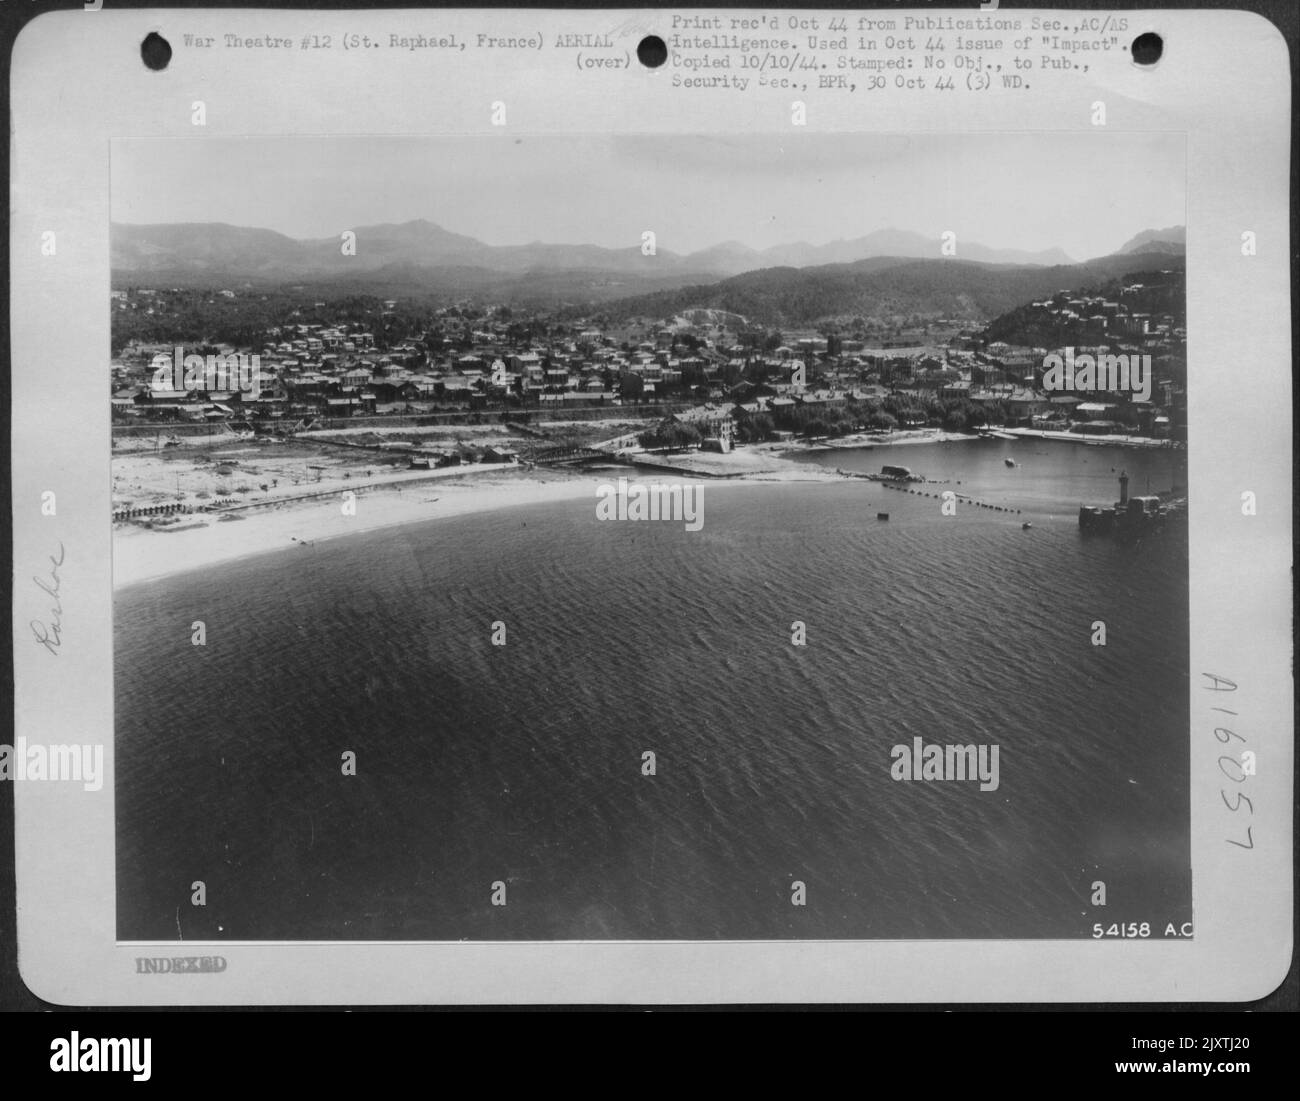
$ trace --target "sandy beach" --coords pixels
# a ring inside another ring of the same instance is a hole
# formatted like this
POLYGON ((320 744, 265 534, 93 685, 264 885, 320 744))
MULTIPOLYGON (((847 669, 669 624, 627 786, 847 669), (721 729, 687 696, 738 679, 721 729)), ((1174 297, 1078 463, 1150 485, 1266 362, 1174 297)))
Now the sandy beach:
POLYGON ((971 440, 971 435, 922 428, 883 435, 863 433, 830 441, 786 442, 739 448, 727 454, 697 452, 646 455, 645 460, 702 476, 694 479, 673 471, 630 467, 586 472, 475 464, 436 470, 383 469, 381 459, 362 453, 312 455, 309 467, 300 452, 233 441, 199 462, 177 453, 120 452, 114 456, 115 492, 146 505, 178 498, 164 492, 174 485, 181 498, 198 506, 208 485, 236 483, 240 492, 227 494, 229 506, 213 511, 180 512, 168 517, 114 523, 114 584, 117 588, 272 551, 292 552, 304 545, 392 526, 520 506, 586 498, 595 501, 597 486, 626 476, 630 483, 755 485, 836 480, 841 474, 788 457, 793 453, 971 440), (226 463, 234 473, 226 477, 213 473, 214 463, 226 463), (351 511, 344 509, 347 493, 352 493, 351 511))
POLYGON ((303 545, 391 526, 512 506, 593 495, 598 479, 532 480, 504 480, 487 477, 446 485, 424 482, 406 487, 356 488, 354 514, 345 514, 341 498, 277 504, 239 512, 183 516, 173 529, 117 524, 114 533, 114 584, 116 588, 276 550, 294 551, 303 545))
MULTIPOLYGON (((114 529, 114 588, 118 588, 272 551, 292 552, 308 544, 379 529, 506 508, 581 499, 597 502, 597 488, 625 476, 631 484, 708 486, 711 482, 629 468, 576 475, 482 470, 470 474, 452 469, 445 478, 425 477, 413 483, 354 484, 349 487, 355 494, 354 513, 344 513, 342 494, 305 501, 287 501, 218 514, 181 514, 174 525, 151 528, 120 522, 114 529)), ((837 475, 817 467, 783 462, 747 472, 717 484, 757 486, 777 482, 839 480, 837 475)))

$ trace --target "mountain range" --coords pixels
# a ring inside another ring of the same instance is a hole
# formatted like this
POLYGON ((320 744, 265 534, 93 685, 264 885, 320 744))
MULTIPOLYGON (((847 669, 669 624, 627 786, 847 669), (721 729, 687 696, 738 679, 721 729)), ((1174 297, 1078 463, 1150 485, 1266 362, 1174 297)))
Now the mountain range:
POLYGON ((295 239, 270 230, 211 223, 112 226, 111 255, 113 285, 232 287, 302 284, 318 294, 365 293, 388 297, 425 296, 450 300, 478 296, 511 303, 549 307, 628 300, 627 309, 644 300, 647 313, 672 304, 714 306, 753 316, 802 320, 819 308, 829 315, 868 310, 869 314, 930 312, 931 307, 946 316, 990 316, 1023 300, 1013 296, 1079 286, 1147 265, 1157 266, 1183 254, 1184 229, 1179 226, 1139 233, 1114 254, 1077 265, 1059 247, 1038 252, 997 249, 959 240, 956 258, 939 256, 939 242, 911 232, 883 229, 861 237, 818 245, 795 243, 758 250, 732 241, 685 255, 659 248, 654 256, 643 255, 639 245, 621 249, 569 244, 489 245, 424 220, 356 228, 354 254, 345 254, 343 238, 295 239))
MULTIPOLYGON (((530 271, 601 271, 615 274, 644 275, 668 271, 728 275, 775 267, 804 267, 853 262, 884 256, 919 259, 939 256, 939 242, 914 232, 884 229, 859 237, 816 245, 800 242, 756 250, 733 240, 685 255, 660 248, 654 256, 643 256, 639 244, 619 249, 588 245, 536 243, 496 246, 447 230, 425 219, 399 224, 385 224, 355 228, 355 255, 344 255, 341 237, 295 239, 271 230, 210 223, 139 225, 116 223, 112 226, 112 269, 124 275, 166 274, 193 278, 288 279, 374 272, 394 264, 426 268, 476 268, 504 274, 523 274, 530 271)), ((1060 247, 1034 252, 994 248, 961 240, 957 253, 962 259, 988 263, 1051 266, 1074 262, 1060 247)), ((1140 233, 1118 251, 1163 251, 1183 244, 1182 226, 1140 233)))

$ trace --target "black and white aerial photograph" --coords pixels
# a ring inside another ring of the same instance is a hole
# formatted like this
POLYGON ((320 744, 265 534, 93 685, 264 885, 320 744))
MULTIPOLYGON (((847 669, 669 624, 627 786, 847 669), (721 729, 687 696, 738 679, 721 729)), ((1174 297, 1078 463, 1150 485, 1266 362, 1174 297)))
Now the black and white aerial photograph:
POLYGON ((182 138, 114 140, 111 155, 111 381, 116 935, 119 941, 393 941, 1155 939, 1192 936, 1184 135, 1154 132, 946 133, 893 134, 182 138))

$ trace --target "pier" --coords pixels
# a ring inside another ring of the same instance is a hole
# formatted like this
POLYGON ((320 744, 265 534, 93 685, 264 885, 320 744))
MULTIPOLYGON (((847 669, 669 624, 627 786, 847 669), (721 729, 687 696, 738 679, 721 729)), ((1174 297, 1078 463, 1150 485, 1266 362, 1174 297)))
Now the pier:
POLYGON ((1118 477, 1121 497, 1111 506, 1079 506, 1079 526, 1082 532, 1124 535, 1143 534, 1162 529, 1170 520, 1186 520, 1186 501, 1182 498, 1174 498, 1172 493, 1129 497, 1129 477, 1126 471, 1122 471, 1118 477))
POLYGON ((611 452, 587 447, 571 447, 561 446, 535 451, 530 460, 537 465, 549 466, 562 465, 574 465, 595 462, 618 463, 625 464, 627 460, 611 452))

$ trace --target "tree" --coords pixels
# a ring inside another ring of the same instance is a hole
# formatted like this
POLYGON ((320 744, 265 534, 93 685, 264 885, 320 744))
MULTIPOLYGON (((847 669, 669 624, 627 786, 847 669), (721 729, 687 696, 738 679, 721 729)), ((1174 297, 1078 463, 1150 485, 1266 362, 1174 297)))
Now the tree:
POLYGON ((771 417, 767 414, 760 413, 746 417, 739 422, 737 429, 738 436, 742 442, 750 443, 761 442, 771 439, 775 433, 775 426, 771 417))
POLYGON ((945 415, 943 419, 942 425, 945 430, 955 432, 961 432, 966 430, 968 426, 968 422, 966 414, 963 410, 955 408, 948 411, 945 415))
POLYGON ((1140 419, 1138 412, 1131 404, 1125 403, 1116 406, 1111 415, 1111 419, 1127 427, 1135 427, 1139 425, 1140 419))
POLYGON ((621 397, 625 400, 639 401, 644 393, 644 381, 641 376, 633 372, 624 372, 620 375, 619 390, 621 397))
POLYGON ((687 387, 700 385, 705 383, 706 377, 703 364, 683 364, 680 368, 682 385, 687 387))
POLYGON ((670 419, 662 422, 655 428, 639 435, 638 440, 642 447, 649 449, 680 450, 700 444, 702 437, 700 431, 692 425, 670 419))

